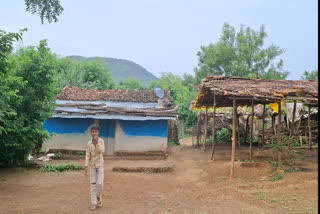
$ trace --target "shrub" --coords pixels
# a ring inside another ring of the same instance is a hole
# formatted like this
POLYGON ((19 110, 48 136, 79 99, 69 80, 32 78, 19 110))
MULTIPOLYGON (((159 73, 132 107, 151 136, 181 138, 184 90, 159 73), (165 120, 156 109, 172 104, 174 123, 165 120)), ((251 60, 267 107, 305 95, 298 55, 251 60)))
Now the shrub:
POLYGON ((231 140, 232 135, 230 130, 226 129, 227 128, 223 128, 217 132, 216 133, 216 142, 222 143, 223 142, 230 142, 231 140))
POLYGON ((42 172, 52 172, 50 171, 57 172, 70 171, 83 170, 84 168, 83 166, 77 165, 74 163, 65 164, 57 165, 52 165, 45 163, 44 166, 39 169, 42 172))

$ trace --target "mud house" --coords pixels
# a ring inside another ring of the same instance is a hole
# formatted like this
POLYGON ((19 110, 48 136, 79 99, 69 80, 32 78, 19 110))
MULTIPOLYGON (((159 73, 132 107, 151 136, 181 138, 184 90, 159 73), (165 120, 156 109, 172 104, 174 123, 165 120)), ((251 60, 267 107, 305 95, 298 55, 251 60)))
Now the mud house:
POLYGON ((177 116, 176 109, 169 101, 170 97, 169 91, 164 91, 164 99, 159 99, 153 91, 149 90, 130 91, 124 90, 105 90, 103 91, 67 86, 63 90, 56 98, 57 107, 55 108, 53 116, 44 122, 44 128, 51 133, 55 133, 52 138, 43 144, 43 148, 58 150, 74 150, 78 151, 85 150, 87 142, 91 139, 90 130, 91 124, 99 124, 100 128, 100 135, 104 140, 106 148, 105 155, 116 155, 122 153, 134 153, 157 152, 167 153, 168 120, 175 120, 177 116))

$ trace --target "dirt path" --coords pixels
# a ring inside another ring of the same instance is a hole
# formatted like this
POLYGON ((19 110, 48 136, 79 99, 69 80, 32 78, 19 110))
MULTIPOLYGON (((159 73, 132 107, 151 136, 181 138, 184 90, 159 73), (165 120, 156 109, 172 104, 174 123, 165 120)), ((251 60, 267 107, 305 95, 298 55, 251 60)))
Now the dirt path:
MULTIPOLYGON (((229 213, 282 213, 318 213, 318 191, 317 150, 303 152, 308 155, 307 159, 300 160, 295 163, 305 169, 301 172, 286 174, 283 179, 275 182, 259 180, 263 177, 273 175, 273 166, 263 164, 253 167, 249 164, 241 166, 242 162, 237 162, 235 168, 235 178, 231 180, 227 179, 229 172, 230 145, 218 145, 216 150, 215 161, 210 161, 210 151, 204 153, 201 149, 192 148, 190 143, 191 138, 181 140, 183 145, 171 148, 168 160, 146 160, 142 161, 132 160, 108 160, 105 164, 105 178, 103 196, 104 206, 93 212, 98 213, 135 213, 139 214, 160 213, 220 214, 229 213), (171 172, 158 174, 136 173, 121 173, 112 171, 113 166, 125 165, 132 166, 148 166, 161 164, 173 164, 175 169, 171 172)), ((85 177, 83 171, 56 173, 42 173, 35 169, 17 169, 13 170, 0 171, 0 213, 93 213, 89 209, 90 201, 88 177, 85 177)), ((247 148, 243 147, 237 153, 237 158, 247 158, 247 148)), ((77 160, 76 163, 83 164, 84 160, 77 160)), ((60 160, 54 162, 71 162, 60 160)))

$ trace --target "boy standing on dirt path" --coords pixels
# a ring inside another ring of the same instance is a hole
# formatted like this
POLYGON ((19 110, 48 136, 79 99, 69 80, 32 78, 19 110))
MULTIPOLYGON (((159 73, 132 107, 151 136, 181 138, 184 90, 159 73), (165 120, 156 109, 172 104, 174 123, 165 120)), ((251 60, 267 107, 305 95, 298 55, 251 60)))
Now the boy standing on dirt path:
POLYGON ((87 147, 86 151, 85 166, 85 176, 89 175, 88 174, 88 168, 90 171, 90 179, 91 201, 91 205, 90 209, 95 211, 96 207, 102 207, 102 193, 104 177, 104 162, 103 155, 105 150, 104 141, 103 139, 98 137, 99 135, 99 126, 97 125, 93 125, 92 124, 91 129, 92 140, 89 141, 87 147))

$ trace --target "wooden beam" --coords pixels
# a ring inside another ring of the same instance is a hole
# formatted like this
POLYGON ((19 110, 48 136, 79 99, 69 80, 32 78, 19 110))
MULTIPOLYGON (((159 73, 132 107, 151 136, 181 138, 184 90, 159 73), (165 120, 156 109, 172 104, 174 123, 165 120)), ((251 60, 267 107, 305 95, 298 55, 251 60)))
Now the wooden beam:
POLYGON ((245 135, 244 142, 246 145, 247 139, 248 130, 249 124, 249 120, 250 116, 248 114, 247 116, 245 130, 245 135))
POLYGON ((201 128, 201 114, 198 115, 197 131, 197 140, 196 147, 199 147, 200 146, 200 142, 201 128))
POLYGON ((249 153, 250 155, 250 159, 252 159, 252 151, 253 135, 253 127, 254 123, 253 125, 254 119, 254 101, 252 98, 252 103, 251 107, 252 107, 251 119, 251 123, 250 136, 250 149, 249 153))
POLYGON ((239 148, 240 146, 240 120, 239 122, 240 118, 240 115, 237 114, 237 139, 236 140, 238 141, 236 141, 238 145, 239 148))
POLYGON ((308 106, 308 121, 309 135, 309 146, 310 146, 309 148, 311 151, 312 147, 312 140, 311 125, 311 117, 310 119, 311 115, 311 106, 308 106))
POLYGON ((213 108, 214 106, 213 116, 212 135, 212 147, 211 160, 215 160, 213 158, 215 150, 215 121, 216 105, 215 99, 215 95, 214 93, 213 108))
MULTIPOLYGON (((277 132, 278 138, 278 142, 277 142, 280 147, 282 145, 281 138, 281 134, 280 136, 281 132, 281 102, 278 102, 278 128, 277 132)), ((281 154, 282 153, 278 152, 278 158, 279 168, 282 169, 282 159, 281 154)))
POLYGON ((236 119, 237 109, 236 100, 234 97, 233 102, 233 121, 232 138, 232 147, 231 162, 230 173, 230 178, 229 176, 230 180, 233 176, 234 164, 235 155, 236 139, 236 119))
POLYGON ((205 133, 203 134, 205 134, 204 139, 204 145, 203 143, 204 153, 206 150, 206 146, 207 132, 208 120, 207 105, 205 111, 206 112, 205 115, 205 123, 204 121, 205 125, 205 131, 204 129, 205 133))

